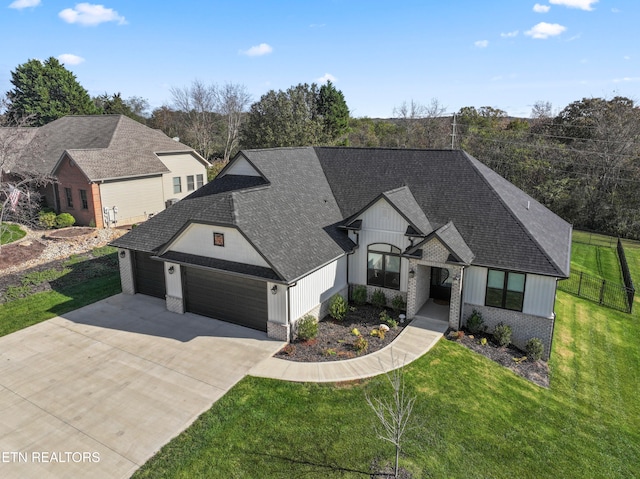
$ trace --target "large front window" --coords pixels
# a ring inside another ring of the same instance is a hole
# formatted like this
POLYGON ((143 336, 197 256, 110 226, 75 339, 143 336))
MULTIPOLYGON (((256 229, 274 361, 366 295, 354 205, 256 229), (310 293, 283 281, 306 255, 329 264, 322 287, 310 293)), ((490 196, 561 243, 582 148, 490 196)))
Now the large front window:
POLYGON ((488 270, 487 285, 485 305, 511 310, 522 311, 523 306, 525 283, 525 274, 498 270, 488 270))
POLYGON ((398 290, 400 289, 400 270, 401 264, 400 249, 391 245, 385 244, 373 244, 368 247, 367 270, 367 284, 369 285, 398 290))

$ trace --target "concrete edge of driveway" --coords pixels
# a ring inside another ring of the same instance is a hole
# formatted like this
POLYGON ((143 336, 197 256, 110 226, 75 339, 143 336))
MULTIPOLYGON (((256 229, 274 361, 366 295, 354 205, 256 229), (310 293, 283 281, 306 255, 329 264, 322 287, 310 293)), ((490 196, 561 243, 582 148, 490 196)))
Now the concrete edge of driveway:
POLYGON ((249 370, 248 374, 252 376, 296 382, 338 382, 349 381, 371 377, 384 373, 410 363, 422 356, 434 346, 447 330, 448 324, 442 321, 421 317, 417 317, 404 329, 392 343, 380 350, 364 356, 347 360, 324 362, 298 362, 277 358, 272 356, 264 360, 249 370))

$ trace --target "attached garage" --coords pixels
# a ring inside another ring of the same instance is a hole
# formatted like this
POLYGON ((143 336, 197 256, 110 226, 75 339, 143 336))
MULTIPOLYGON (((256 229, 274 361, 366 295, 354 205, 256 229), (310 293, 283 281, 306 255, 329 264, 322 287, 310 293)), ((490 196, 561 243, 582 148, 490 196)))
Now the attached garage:
POLYGON ((134 258, 135 278, 135 292, 138 293, 165 299, 166 289, 164 271, 164 263, 161 261, 151 260, 151 254, 140 252, 135 252, 134 258))
POLYGON ((233 323, 266 332, 268 315, 267 296, 267 282, 198 268, 185 267, 184 275, 185 310, 193 313, 233 323))

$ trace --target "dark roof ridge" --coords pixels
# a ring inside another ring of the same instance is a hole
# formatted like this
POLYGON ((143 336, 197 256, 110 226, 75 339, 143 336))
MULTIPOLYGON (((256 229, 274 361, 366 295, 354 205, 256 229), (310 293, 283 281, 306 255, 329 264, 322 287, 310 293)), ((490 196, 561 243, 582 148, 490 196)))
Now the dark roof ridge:
MULTIPOLYGON (((472 160, 481 161, 476 159, 466 152, 462 151, 463 154, 475 172, 488 187, 491 192, 503 206, 508 213, 519 226, 529 239, 535 244, 537 248, 547 260, 556 270, 560 274, 564 275, 563 269, 550 257, 546 251, 537 240, 525 226, 521 220, 504 200, 501 195, 497 192, 493 186, 479 170, 472 160)), ((532 200, 536 201, 525 192, 521 190, 520 191, 532 200)))
POLYGON ((437 152, 456 152, 459 153, 465 151, 460 149, 440 148, 414 148, 392 147, 365 147, 359 146, 360 147, 331 146, 315 146, 314 149, 324 149, 347 150, 374 150, 378 151, 382 150, 399 151, 413 151, 422 152, 426 151, 437 152))

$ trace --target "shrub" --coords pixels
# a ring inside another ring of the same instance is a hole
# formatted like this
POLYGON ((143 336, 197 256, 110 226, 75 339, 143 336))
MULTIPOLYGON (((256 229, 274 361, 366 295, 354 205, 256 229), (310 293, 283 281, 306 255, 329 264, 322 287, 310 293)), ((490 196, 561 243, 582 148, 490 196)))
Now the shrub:
POLYGON ((379 316, 380 320, 382 323, 386 323, 389 327, 394 328, 396 328, 398 323, 397 322, 397 321, 389 316, 386 310, 382 310, 384 311, 381 311, 379 316))
POLYGON ((468 330, 471 334, 477 334, 486 330, 486 328, 484 325, 484 320, 481 313, 474 309, 470 317, 467 319, 466 326, 468 330))
POLYGON ((348 308, 347 303, 343 297, 338 294, 334 294, 330 300, 329 313, 332 318, 338 321, 342 321, 346 315, 348 308))
POLYGON ((298 321, 297 328, 297 338, 303 341, 308 341, 315 338, 318 333, 318 324, 316 318, 310 315, 306 315, 298 321))
POLYGON ((337 350, 333 348, 329 348, 324 351, 324 355, 328 357, 331 356, 336 356, 337 354, 337 350))
POLYGON ((385 331, 381 329, 373 329, 370 333, 371 336, 377 337, 382 340, 384 340, 385 335, 385 331))
POLYGON ((482 337, 480 340, 480 345, 485 346, 487 344, 487 340, 486 337, 482 337))
POLYGON ((368 341, 363 336, 359 336, 353 343, 353 346, 358 354, 365 353, 368 348, 368 341))
POLYGON ((355 304, 361 306, 367 303, 367 288, 362 285, 358 285, 353 288, 352 295, 352 299, 355 304))
POLYGON ((381 308, 386 306, 387 302, 386 296, 385 295, 383 291, 379 289, 376 289, 373 293, 371 299, 371 303, 376 307, 377 307, 381 308))
POLYGON ((296 350, 296 348, 294 344, 288 343, 290 344, 285 345, 283 349, 282 348, 282 352, 290 356, 294 354, 296 350))
POLYGON ((73 226, 74 223, 75 225, 75 219, 71 214, 67 213, 60 213, 55 219, 55 223, 57 228, 63 228, 73 226))
POLYGON ((505 324, 501 322, 496 325, 494 329, 493 336, 493 340, 498 346, 503 347, 507 346, 511 342, 512 329, 510 326, 505 324))
POLYGON ((391 304, 392 307, 395 312, 403 311, 406 309, 406 305, 402 295, 397 295, 393 297, 391 304))
POLYGON ((357 328, 354 328, 351 330, 351 334, 355 336, 360 336, 361 334, 357 328))
POLYGON ((50 229, 56 227, 56 216, 55 212, 43 210, 39 212, 39 221, 40 225, 44 228, 50 229))
POLYGON ((531 338, 526 342, 525 348, 528 358, 534 361, 538 361, 542 357, 544 350, 544 346, 542 342, 539 338, 531 338))

